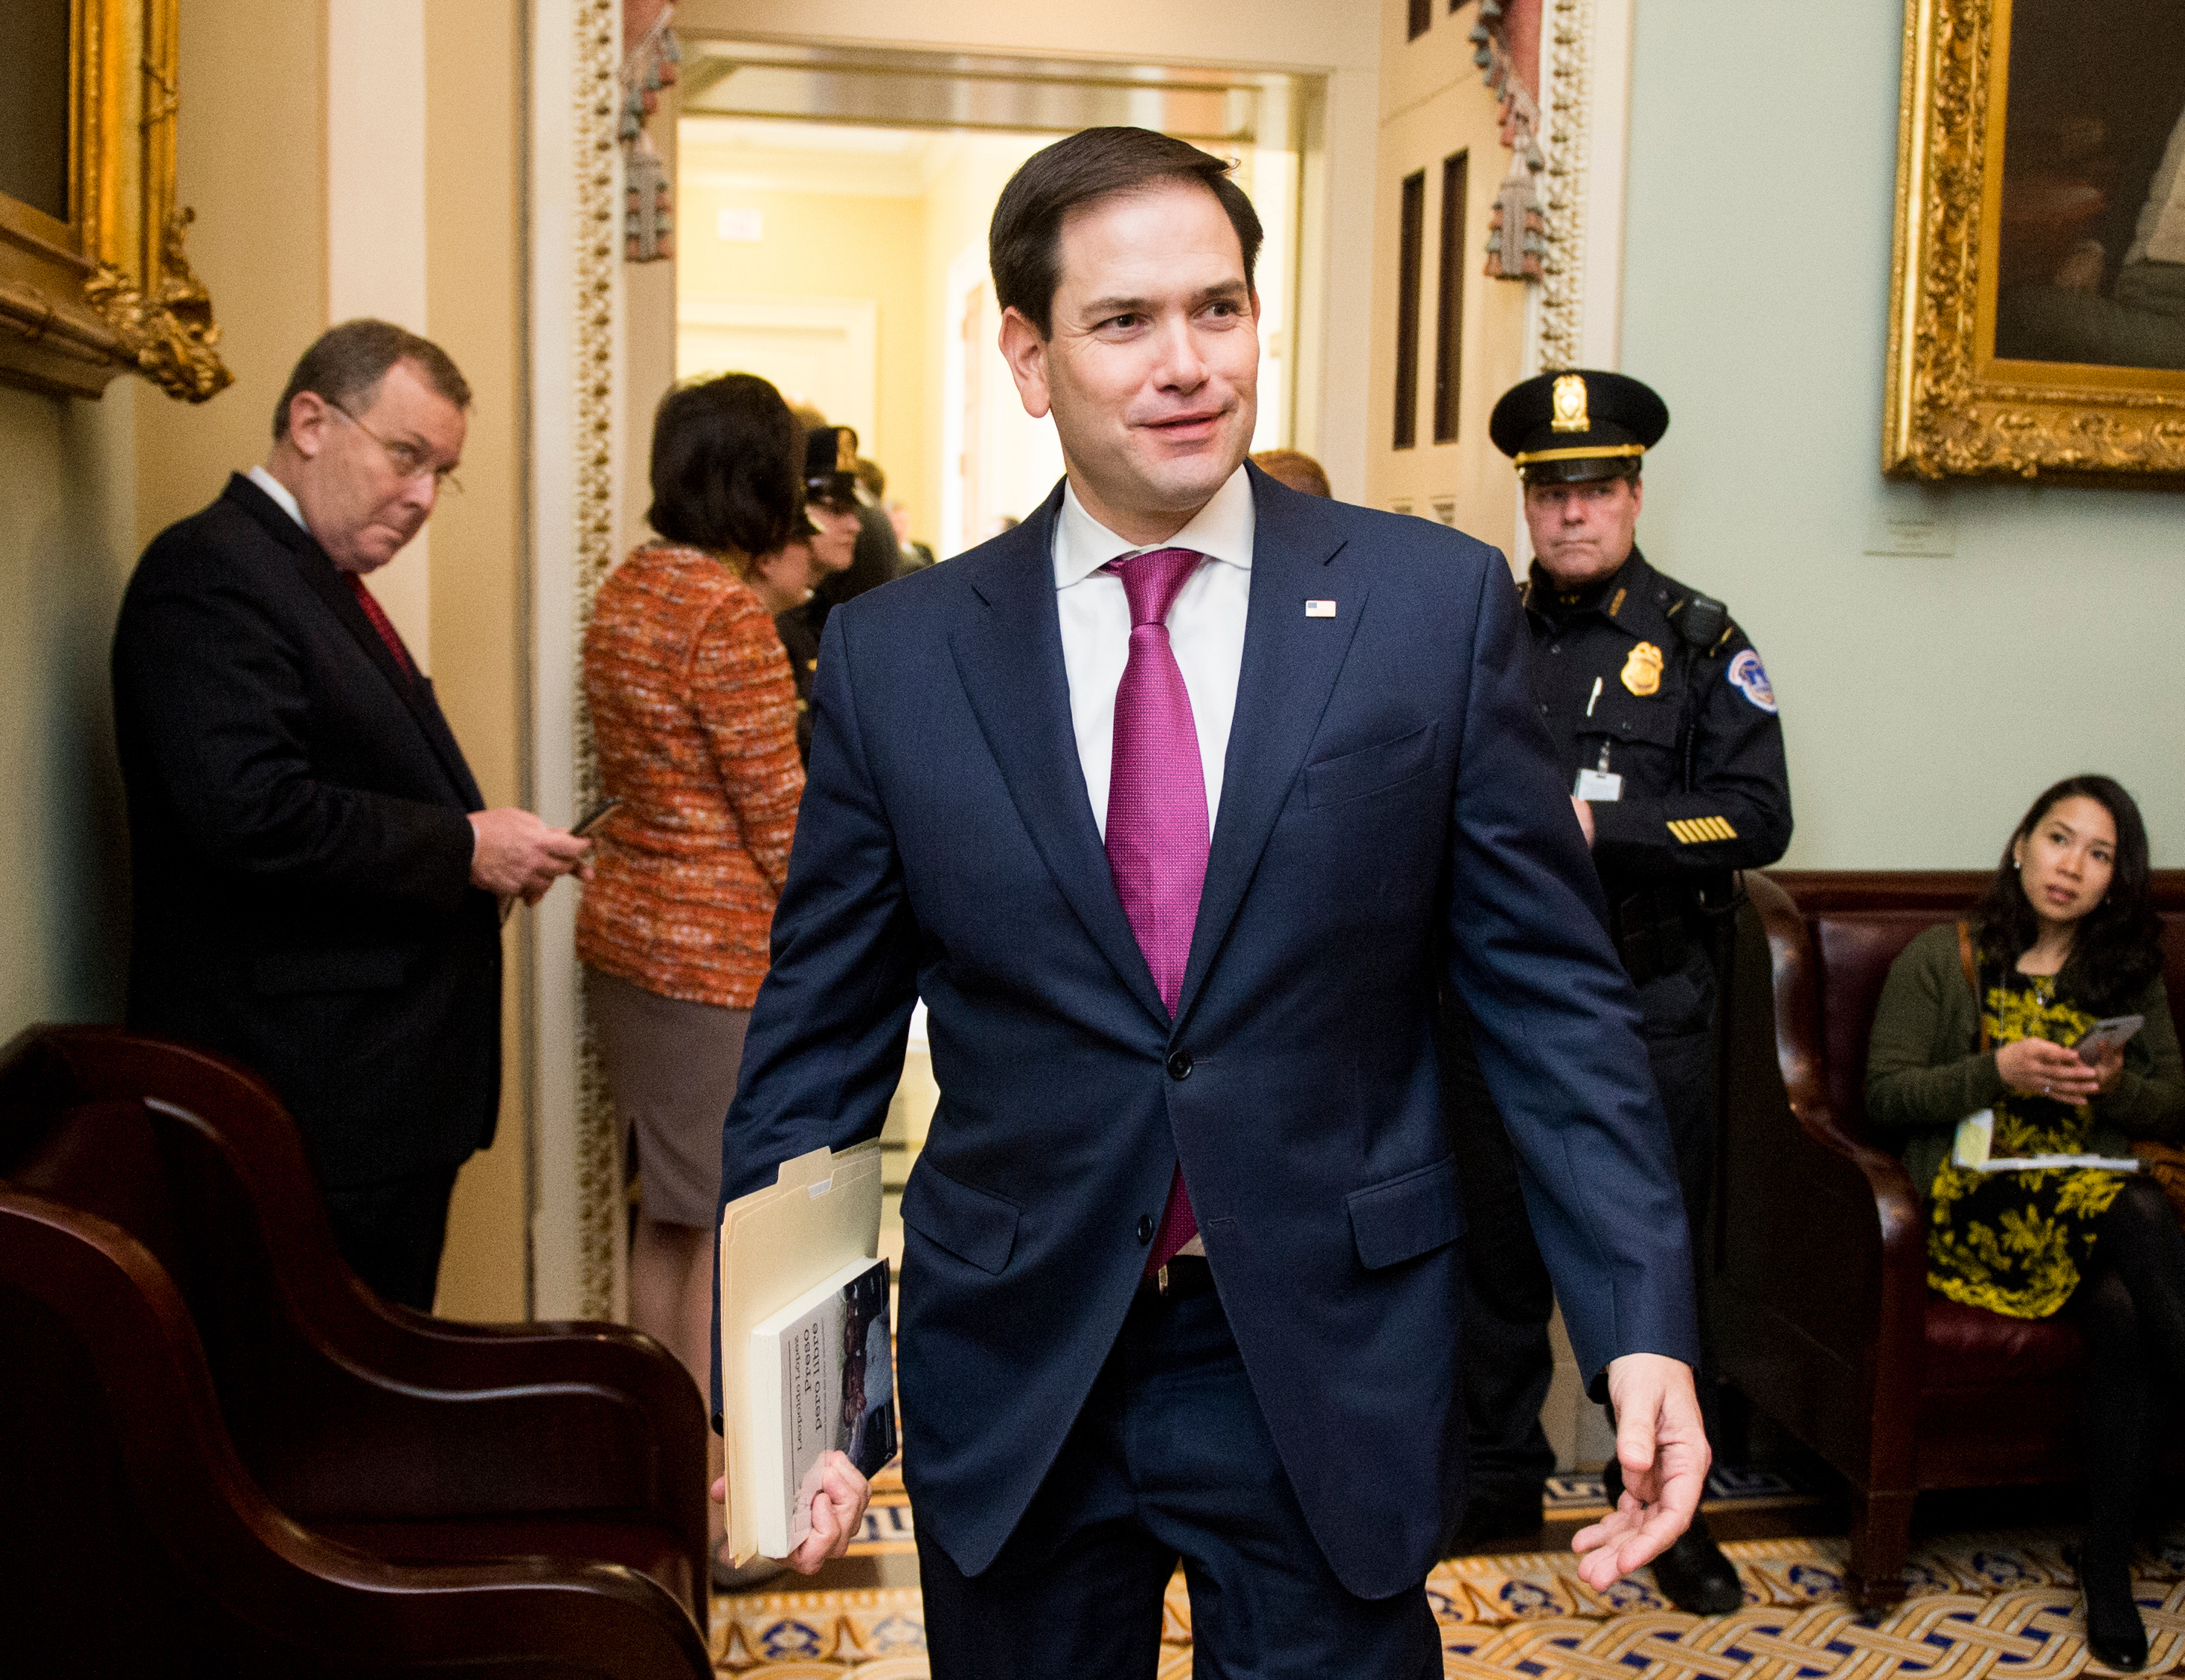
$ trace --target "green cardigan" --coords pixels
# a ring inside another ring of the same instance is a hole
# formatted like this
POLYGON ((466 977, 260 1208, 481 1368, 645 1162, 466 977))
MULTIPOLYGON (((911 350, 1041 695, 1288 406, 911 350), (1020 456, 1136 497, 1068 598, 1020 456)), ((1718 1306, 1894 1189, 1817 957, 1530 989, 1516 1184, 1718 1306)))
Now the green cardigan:
MULTIPOLYGON (((1898 1140, 1903 1159, 1924 1203, 1963 1118, 1992 1105, 2006 1094, 1993 1050, 1980 1055, 1976 1001, 1964 981, 1954 922, 1944 922, 1917 936, 1893 963, 1881 994, 1871 1035, 1865 1090, 1868 1119, 1880 1132, 1909 1134, 1898 1140)), ((2162 978, 2158 974, 2122 1013, 2143 1014, 2146 1024, 2126 1046, 2124 1067, 2115 1090, 2094 1100, 2091 1151, 2111 1156, 2126 1153, 2130 1139, 2175 1139, 2185 1127, 2185 1069, 2162 978)))

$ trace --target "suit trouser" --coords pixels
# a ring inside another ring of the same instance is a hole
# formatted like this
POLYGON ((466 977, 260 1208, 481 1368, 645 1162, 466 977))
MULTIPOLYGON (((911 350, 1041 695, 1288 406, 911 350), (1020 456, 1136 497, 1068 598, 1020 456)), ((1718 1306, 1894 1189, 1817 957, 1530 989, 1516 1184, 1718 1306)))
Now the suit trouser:
POLYGON ((451 1164, 364 1185, 322 1190, 338 1251, 366 1285, 385 1299, 429 1314, 433 1310, 449 1206, 459 1166, 451 1164))
MULTIPOLYGON (((1463 1187, 1467 1218, 1467 1311, 1462 1360, 1472 1492, 1490 1498, 1535 1492, 1554 1466, 1553 1453, 1538 1420, 1553 1374, 1549 1323, 1553 1291, 1524 1210, 1514 1151, 1478 1072, 1461 1005, 1445 1000, 1443 1063, 1445 1095, 1463 1187)), ((1716 1052, 1717 981, 1709 955, 1696 938, 1684 966, 1639 988, 1642 1034, 1668 1125, 1682 1195, 1697 1252, 1707 1211, 1718 1088, 1716 1052)), ((1703 1367, 1697 1389, 1711 1441, 1718 1434, 1716 1391, 1703 1367)))
POLYGON ((1216 1295, 1208 1287, 1165 1296, 1141 1292, 1058 1459, 998 1560, 978 1577, 964 1577, 939 1544, 920 1532, 919 1546, 930 1669, 935 1680, 1020 1680, 1035 1674, 1094 1680, 1153 1680, 1159 1662, 1164 1593, 1180 1560, 1190 1589, 1194 1675, 1233 1680, 1322 1680, 1337 1674, 1379 1680, 1430 1680, 1442 1672, 1437 1630, 1422 1584, 1384 1600, 1353 1596, 1330 1571, 1283 1472, 1216 1295))

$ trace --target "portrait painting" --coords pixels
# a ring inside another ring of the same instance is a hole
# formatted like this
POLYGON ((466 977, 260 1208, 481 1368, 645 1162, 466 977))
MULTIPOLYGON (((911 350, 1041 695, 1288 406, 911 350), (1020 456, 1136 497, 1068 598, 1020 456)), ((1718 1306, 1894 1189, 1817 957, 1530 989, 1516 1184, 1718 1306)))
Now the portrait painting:
POLYGON ((1994 355, 1999 359, 2133 368, 2185 370, 2185 0, 2015 0, 2011 8, 2000 209, 1994 355))
POLYGON ((96 398, 119 372, 135 371, 180 400, 203 402, 228 384, 210 300, 182 252, 190 211, 176 204, 175 137, 178 114, 179 0, 20 0, 8 8, 0 65, 0 381, 50 393, 96 398))
POLYGON ((1896 474, 2137 477, 2169 487, 2185 484, 2185 0, 1908 0, 1883 467, 1896 474))

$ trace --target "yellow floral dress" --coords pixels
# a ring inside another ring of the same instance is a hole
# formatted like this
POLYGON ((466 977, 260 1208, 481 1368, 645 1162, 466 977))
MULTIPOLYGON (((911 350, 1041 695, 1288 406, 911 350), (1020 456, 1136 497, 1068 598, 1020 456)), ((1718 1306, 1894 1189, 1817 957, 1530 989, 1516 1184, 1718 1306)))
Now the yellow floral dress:
MULTIPOLYGON (((2096 1240, 2096 1224, 2123 1185, 2117 1173, 2086 1168, 1985 1173, 1959 1167, 1947 1156, 1935 1177, 1930 1212, 1928 1284, 1951 1300, 2014 1317, 2037 1319, 2052 1315, 2070 1298, 2096 1240)), ((1992 1046, 2035 1036, 2068 1046, 2094 1024, 2095 1017, 2054 998, 2054 977, 2012 973, 1985 993, 1984 1021, 1992 1046)), ((1991 1154, 1997 1157, 2086 1152, 2093 1123, 2091 1109, 2011 1091, 1995 1103, 1991 1154)))

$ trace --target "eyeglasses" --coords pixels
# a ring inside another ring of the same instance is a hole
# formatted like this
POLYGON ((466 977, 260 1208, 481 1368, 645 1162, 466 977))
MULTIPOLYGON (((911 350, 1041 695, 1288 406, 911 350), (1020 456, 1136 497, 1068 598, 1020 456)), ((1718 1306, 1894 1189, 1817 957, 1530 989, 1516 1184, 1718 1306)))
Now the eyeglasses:
POLYGON ((450 490, 459 494, 464 490, 452 467, 436 464, 428 453, 407 442, 389 440, 339 405, 329 402, 328 406, 380 446, 400 480, 408 481, 429 474, 433 480, 436 491, 450 490))

